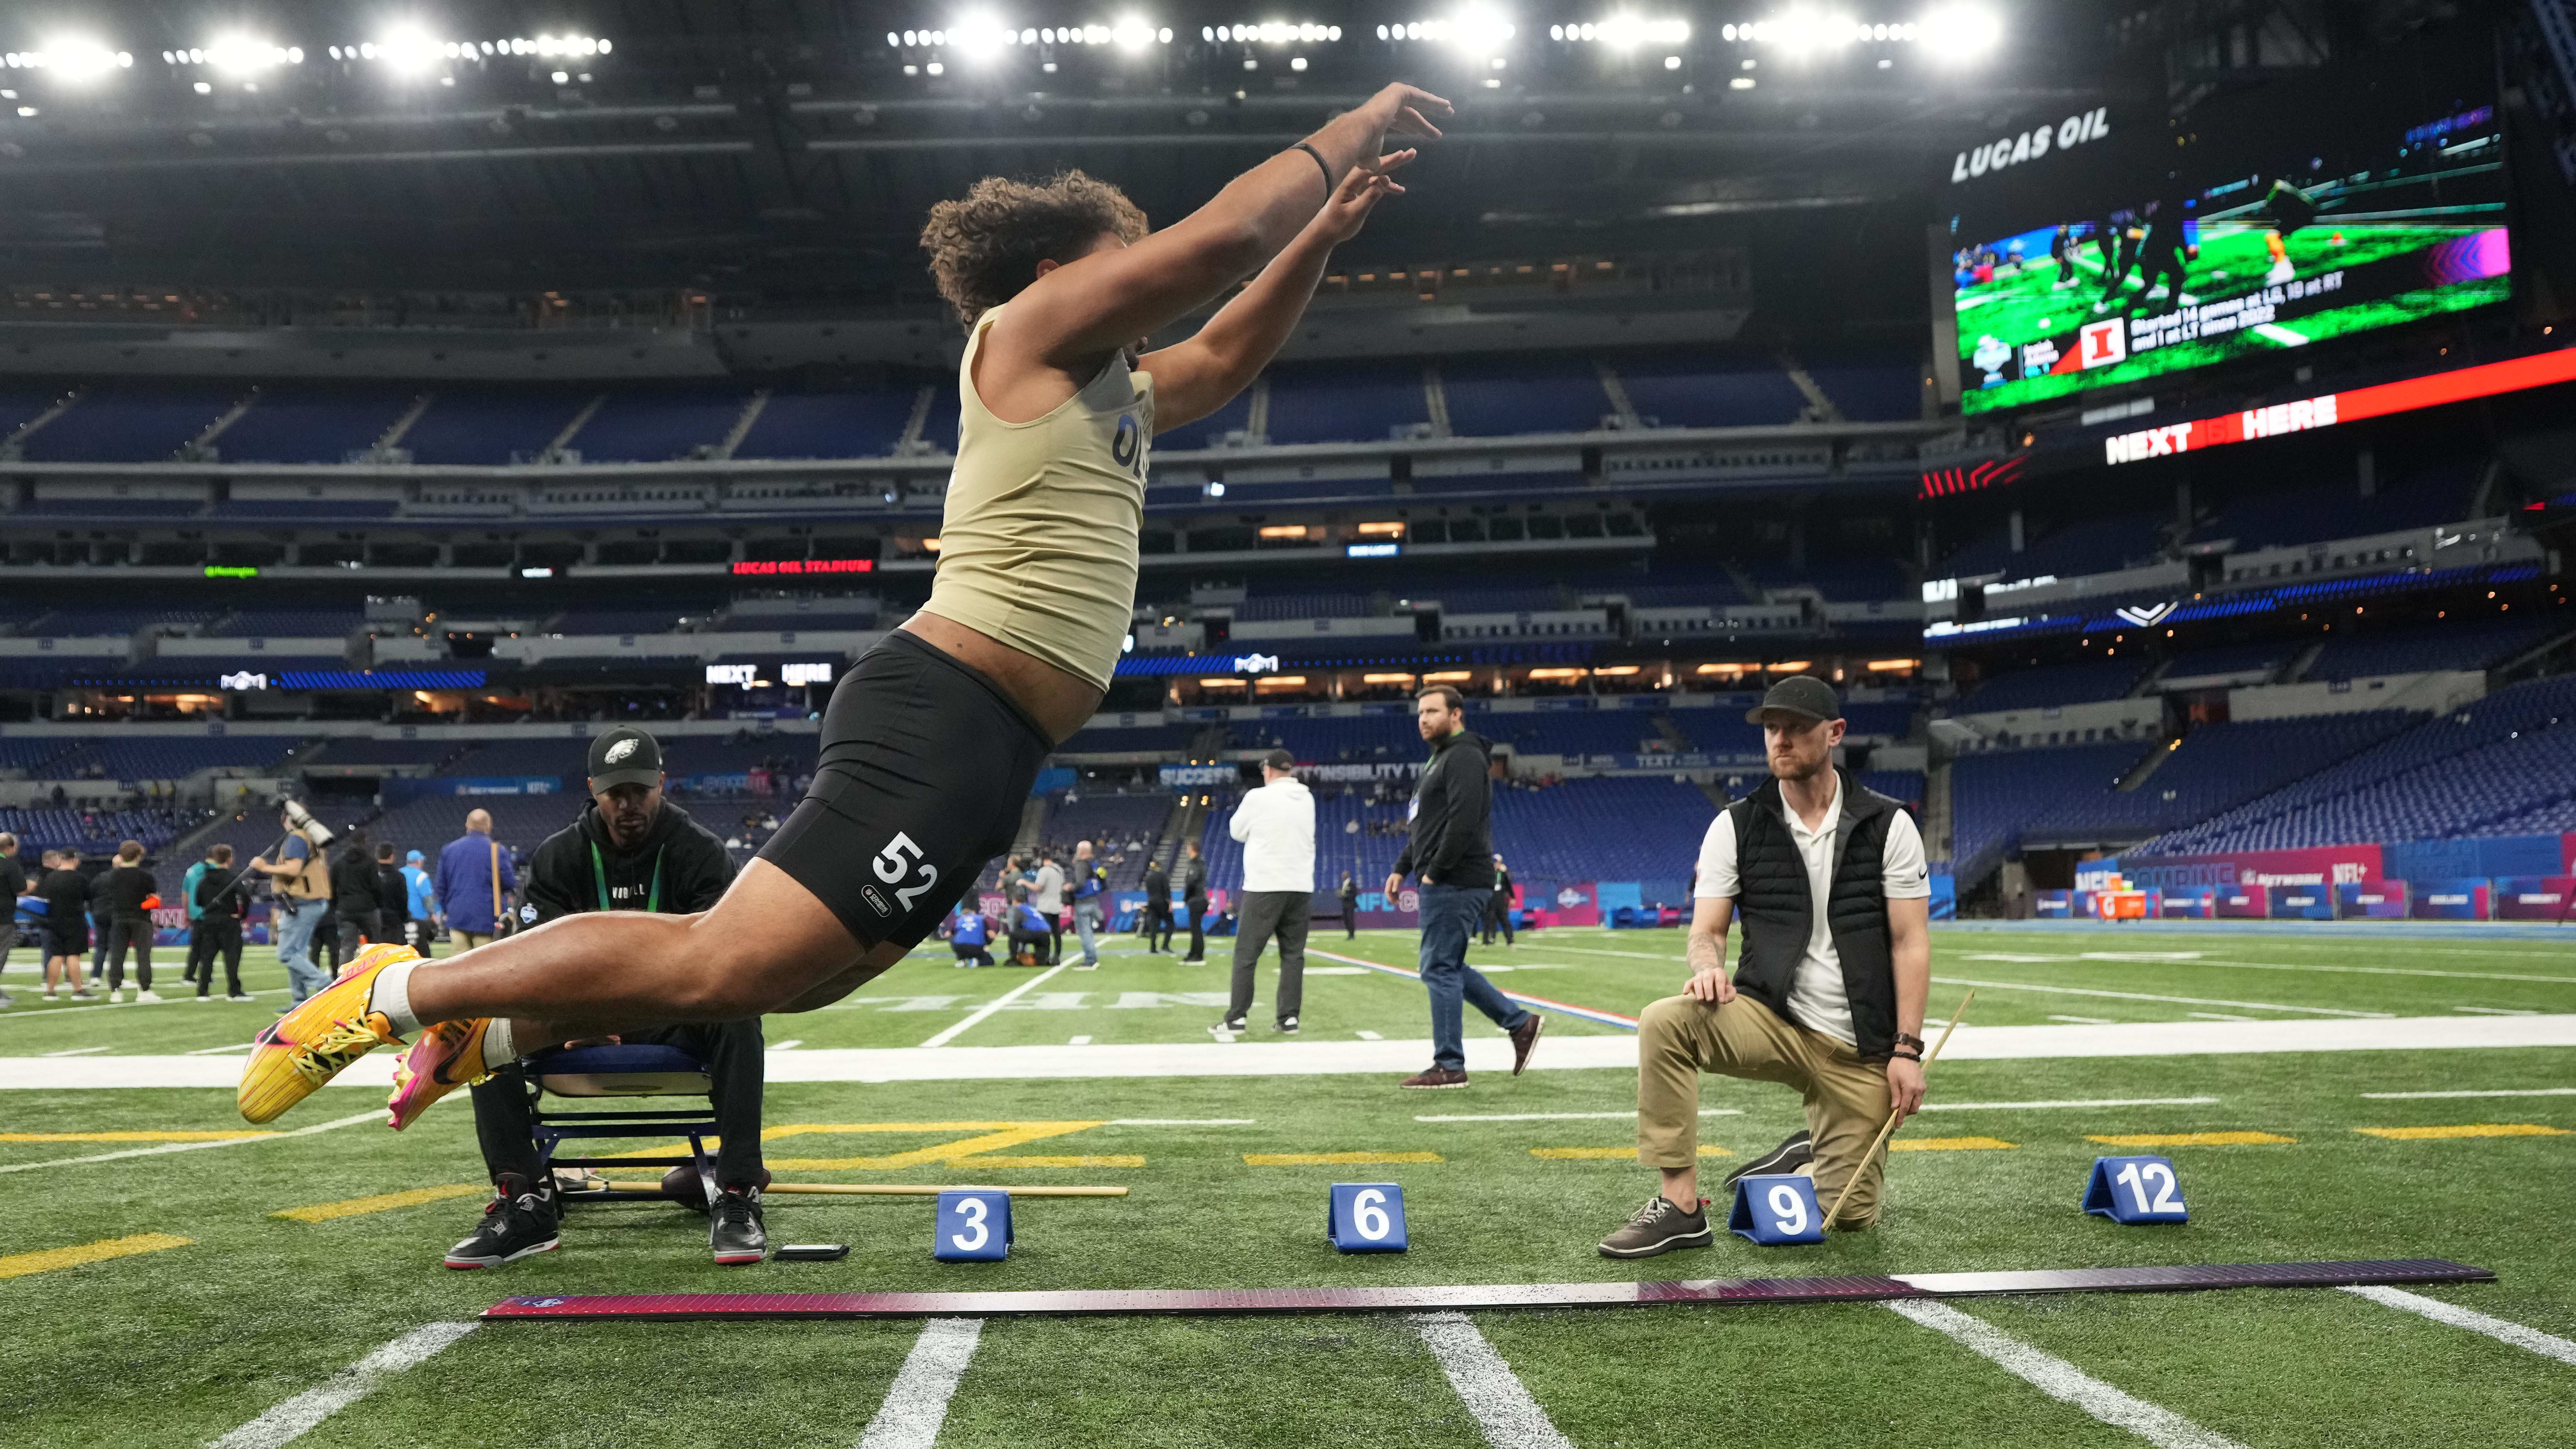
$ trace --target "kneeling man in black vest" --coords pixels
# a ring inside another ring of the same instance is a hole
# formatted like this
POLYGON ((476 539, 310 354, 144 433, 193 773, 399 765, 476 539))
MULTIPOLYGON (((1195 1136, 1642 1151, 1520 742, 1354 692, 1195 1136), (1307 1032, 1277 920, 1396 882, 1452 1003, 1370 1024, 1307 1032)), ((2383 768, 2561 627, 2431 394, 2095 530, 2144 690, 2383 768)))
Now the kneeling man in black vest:
POLYGON ((1910 1116, 1924 1099, 1922 1026, 1929 984, 1928 876, 1919 829, 1897 802, 1862 787, 1832 761, 1846 730, 1837 694, 1821 680, 1800 675, 1776 684, 1747 719, 1762 726, 1772 780, 1719 814, 1703 842, 1687 956, 1693 973, 1682 994, 1654 1002, 1640 1017, 1639 1160, 1662 1173, 1661 1191, 1631 1221, 1600 1244, 1604 1256, 1632 1258, 1711 1244, 1715 1233, 1697 1186, 1699 1075, 1710 1073, 1790 1085, 1804 1097, 1807 1127, 1734 1174, 1810 1171, 1819 1200, 1830 1204, 1856 1174, 1859 1180, 1834 1228, 1864 1228, 1879 1218, 1882 1156, 1862 1160, 1891 1110, 1910 1116), (1725 974, 1726 933, 1740 918, 1745 936, 1735 977, 1725 974))

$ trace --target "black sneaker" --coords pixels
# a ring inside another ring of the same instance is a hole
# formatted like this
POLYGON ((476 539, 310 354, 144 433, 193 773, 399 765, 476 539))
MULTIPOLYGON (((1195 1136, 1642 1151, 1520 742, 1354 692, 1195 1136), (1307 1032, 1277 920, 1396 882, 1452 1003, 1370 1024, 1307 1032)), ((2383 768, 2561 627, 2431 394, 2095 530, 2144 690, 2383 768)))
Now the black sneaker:
POLYGON ((1280 1018, 1276 1024, 1276 1029, 1279 1034, 1288 1035, 1296 1035, 1300 1029, 1298 1018, 1291 1016, 1280 1018))
POLYGON ((1687 1211, 1658 1194, 1634 1215, 1627 1224, 1597 1245, 1601 1256, 1624 1259, 1644 1258, 1683 1248, 1704 1248, 1712 1245, 1714 1234, 1707 1216, 1707 1200, 1687 1211))
POLYGON ((1248 1031, 1248 1017, 1235 1016, 1224 1019, 1210 1030, 1215 1033, 1222 1034, 1241 1035, 1248 1031))
POLYGON ((1727 1175, 1724 1184, 1730 1187, 1740 1178, 1753 1175, 1791 1174, 1813 1161, 1812 1134, 1809 1129, 1800 1129, 1789 1136, 1771 1151, 1736 1168, 1727 1175))
POLYGON ((483 1221, 475 1233, 448 1250, 443 1261, 447 1268, 461 1270, 495 1267, 559 1247, 557 1210, 551 1186, 533 1186, 515 1174, 503 1174, 496 1183, 496 1196, 486 1207, 483 1221))
POLYGON ((767 1245, 759 1187, 754 1186, 729 1186, 721 1189, 711 1212, 710 1245, 716 1264, 733 1266, 757 1263, 766 1256, 767 1245))

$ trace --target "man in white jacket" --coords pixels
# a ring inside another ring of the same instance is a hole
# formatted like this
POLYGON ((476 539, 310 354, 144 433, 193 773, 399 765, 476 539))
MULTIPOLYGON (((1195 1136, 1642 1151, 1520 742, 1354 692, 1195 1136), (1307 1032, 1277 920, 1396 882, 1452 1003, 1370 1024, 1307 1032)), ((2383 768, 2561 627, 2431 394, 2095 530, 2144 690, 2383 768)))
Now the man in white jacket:
POLYGON ((1275 1005, 1277 1031, 1288 1035, 1298 1031, 1305 949, 1314 879, 1315 805, 1309 790, 1293 776, 1294 756, 1275 748, 1263 760, 1264 785, 1248 793, 1230 818, 1229 834, 1244 845, 1244 877, 1233 963, 1231 1001, 1219 1032, 1242 1033, 1253 1001, 1255 968, 1266 944, 1276 934, 1280 957, 1279 983, 1275 1005))

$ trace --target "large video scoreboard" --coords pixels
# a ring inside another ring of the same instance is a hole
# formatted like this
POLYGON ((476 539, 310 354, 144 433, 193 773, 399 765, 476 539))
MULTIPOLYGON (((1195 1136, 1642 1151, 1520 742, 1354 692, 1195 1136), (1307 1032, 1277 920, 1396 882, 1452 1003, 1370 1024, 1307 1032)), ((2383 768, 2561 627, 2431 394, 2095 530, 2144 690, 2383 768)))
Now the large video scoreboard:
POLYGON ((2213 99, 2174 119, 2158 109, 2104 105, 2028 126, 1957 154, 1942 194, 1961 407, 1971 413, 2021 406, 2258 353, 2286 353, 2343 336, 2507 299, 2511 288, 2503 141, 2488 54, 2479 46, 2425 42, 2383 59, 2355 62, 2213 99))

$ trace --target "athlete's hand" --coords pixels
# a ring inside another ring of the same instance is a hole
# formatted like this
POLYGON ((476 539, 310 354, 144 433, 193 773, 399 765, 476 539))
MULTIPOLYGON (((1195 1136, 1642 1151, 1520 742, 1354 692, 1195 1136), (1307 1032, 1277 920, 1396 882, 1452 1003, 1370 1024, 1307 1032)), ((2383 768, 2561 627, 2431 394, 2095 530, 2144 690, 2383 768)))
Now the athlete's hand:
POLYGON ((1685 995, 1702 1002, 1721 1005, 1731 1001, 1737 995, 1730 979, 1722 966, 1695 971, 1684 987, 1685 995))
POLYGON ((1330 244, 1337 245, 1358 234, 1377 201, 1388 195, 1404 193, 1405 189, 1386 174, 1414 160, 1417 153, 1410 148, 1379 157, 1376 169, 1356 168, 1347 174, 1310 225, 1330 244))
POLYGON ((1900 1056, 1890 1058, 1886 1070, 1892 1109, 1899 1124, 1921 1109, 1925 1094, 1925 1079, 1921 1062, 1900 1056))
POLYGON ((1437 138, 1442 134, 1430 117, 1446 118, 1454 114, 1454 107, 1446 100, 1416 87, 1399 82, 1389 84, 1371 98, 1362 108, 1380 135, 1401 135, 1437 138))

